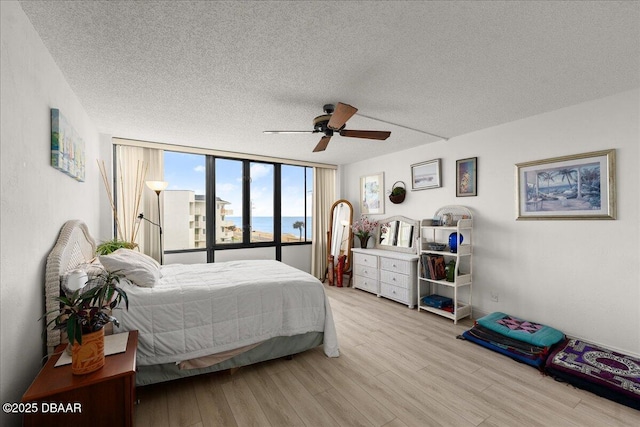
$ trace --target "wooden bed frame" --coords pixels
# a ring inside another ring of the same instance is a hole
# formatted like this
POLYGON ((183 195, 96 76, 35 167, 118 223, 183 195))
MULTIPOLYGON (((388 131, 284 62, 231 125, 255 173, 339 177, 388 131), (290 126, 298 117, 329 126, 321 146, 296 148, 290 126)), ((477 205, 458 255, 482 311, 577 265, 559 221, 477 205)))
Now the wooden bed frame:
MULTIPOLYGON (((205 368, 189 369, 181 369, 174 363, 148 366, 137 366, 136 385, 141 386, 185 377, 235 368, 264 361, 293 355, 323 344, 324 332, 309 332, 309 333, 287 337, 276 337, 266 341, 251 349, 214 365, 205 368)), ((45 278, 45 313, 60 307, 57 298, 60 294, 60 278, 67 271, 74 269, 80 264, 89 262, 96 257, 96 242, 91 236, 85 223, 79 220, 70 220, 64 224, 55 245, 47 258, 45 278)), ((48 356, 52 354, 55 347, 62 342, 66 342, 66 335, 58 330, 47 329, 46 342, 48 356)), ((55 313, 47 316, 46 323, 56 316, 55 313)))

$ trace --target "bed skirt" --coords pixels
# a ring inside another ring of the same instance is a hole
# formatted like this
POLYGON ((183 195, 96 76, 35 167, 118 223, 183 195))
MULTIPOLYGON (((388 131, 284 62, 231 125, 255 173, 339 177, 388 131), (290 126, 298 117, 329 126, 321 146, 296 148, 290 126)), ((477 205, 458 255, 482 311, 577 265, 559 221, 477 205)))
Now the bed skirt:
POLYGON ((162 382, 239 367, 274 359, 302 352, 323 344, 324 332, 308 332, 308 333, 287 337, 274 337, 247 351, 217 364, 205 368, 185 369, 180 369, 178 364, 170 363, 158 365, 138 366, 136 374, 136 386, 142 386, 162 382))

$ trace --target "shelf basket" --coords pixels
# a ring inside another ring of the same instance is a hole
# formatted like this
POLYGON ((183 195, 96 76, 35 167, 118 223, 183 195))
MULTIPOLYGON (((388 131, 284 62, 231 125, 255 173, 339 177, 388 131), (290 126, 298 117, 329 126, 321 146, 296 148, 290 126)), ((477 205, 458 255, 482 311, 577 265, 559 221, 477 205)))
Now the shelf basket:
POLYGON ((442 225, 456 225, 460 219, 472 219, 472 213, 467 207, 458 205, 448 205, 442 207, 436 211, 434 218, 439 218, 442 220, 446 218, 450 218, 450 223, 442 225))

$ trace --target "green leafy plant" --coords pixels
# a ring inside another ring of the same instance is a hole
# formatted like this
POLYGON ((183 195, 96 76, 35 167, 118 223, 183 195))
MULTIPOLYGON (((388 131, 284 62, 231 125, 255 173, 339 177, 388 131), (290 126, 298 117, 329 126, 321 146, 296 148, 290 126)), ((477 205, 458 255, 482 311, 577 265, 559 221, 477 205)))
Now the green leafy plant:
POLYGON ((61 308, 46 313, 43 317, 53 313, 59 314, 47 324, 47 328, 53 325, 53 329, 61 329, 66 330, 70 344, 77 342, 82 345, 82 335, 100 330, 107 324, 112 322, 119 327, 117 319, 111 315, 112 310, 118 307, 124 300, 126 309, 128 309, 128 298, 123 289, 119 287, 121 276, 116 272, 112 273, 105 270, 101 274, 88 281, 84 288, 79 289, 69 296, 65 295, 57 298, 61 303, 61 308))
POLYGON ((96 251, 97 255, 107 255, 121 248, 134 249, 137 245, 130 242, 125 241, 115 238, 104 242, 97 246, 96 251))
POLYGON ((406 189, 402 187, 394 187, 390 194, 393 196, 398 196, 403 195, 406 193, 406 189))

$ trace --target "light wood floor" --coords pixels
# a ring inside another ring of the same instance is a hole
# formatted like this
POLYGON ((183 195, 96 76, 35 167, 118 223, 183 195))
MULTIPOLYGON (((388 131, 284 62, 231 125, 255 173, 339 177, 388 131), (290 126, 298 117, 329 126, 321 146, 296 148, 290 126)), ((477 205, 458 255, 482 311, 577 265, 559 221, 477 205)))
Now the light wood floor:
POLYGON ((451 321, 432 314, 409 309, 402 305, 359 290, 327 287, 338 333, 341 354, 340 358, 327 358, 320 347, 295 356, 292 360, 278 360, 242 368, 233 374, 219 373, 139 388, 137 392, 141 403, 136 407, 135 422, 136 427, 182 426, 388 426, 636 426, 640 425, 640 412, 546 377, 533 368, 455 337, 471 325, 468 320, 455 326, 451 321))

